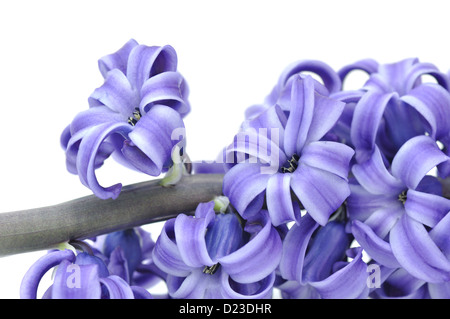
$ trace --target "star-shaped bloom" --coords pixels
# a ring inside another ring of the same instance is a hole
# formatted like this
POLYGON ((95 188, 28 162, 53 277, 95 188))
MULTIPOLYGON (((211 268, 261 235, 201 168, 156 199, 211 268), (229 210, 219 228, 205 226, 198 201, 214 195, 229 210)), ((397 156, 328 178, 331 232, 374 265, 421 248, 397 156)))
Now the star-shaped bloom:
POLYGON ((232 204, 244 218, 259 213, 265 202, 273 224, 277 226, 289 221, 299 220, 301 207, 305 208, 312 217, 321 225, 325 225, 331 215, 344 201, 350 193, 347 179, 350 161, 355 151, 341 143, 324 140, 324 137, 335 124, 344 109, 344 103, 322 95, 328 90, 310 76, 294 75, 290 82, 290 101, 287 112, 276 104, 266 109, 257 116, 245 122, 242 131, 237 134, 233 142, 226 150, 227 173, 224 178, 224 194, 229 197, 232 204))
POLYGON ((433 139, 429 136, 421 135, 408 140, 399 150, 395 156, 390 167, 386 166, 380 151, 376 147, 371 158, 362 164, 353 165, 352 171, 358 183, 351 185, 352 192, 347 201, 347 205, 349 216, 353 221, 352 226, 352 232, 358 242, 377 263, 390 268, 403 268, 415 277, 430 283, 442 283, 450 280, 450 261, 448 254, 448 244, 442 237, 440 229, 445 228, 448 234, 448 223, 442 222, 450 210, 450 200, 442 196, 442 186, 437 178, 426 174, 441 163, 447 162, 450 158, 441 151, 433 139))
POLYGON ((172 298, 270 298, 275 278, 275 271, 280 261, 282 243, 279 234, 270 222, 267 213, 260 214, 259 218, 248 221, 242 226, 241 221, 233 212, 223 213, 215 213, 214 208, 214 202, 200 203, 195 212, 195 217, 182 214, 175 218, 167 221, 156 243, 153 255, 154 262, 162 270, 168 274, 167 283, 169 294, 172 298))
POLYGON ((130 168, 155 176, 167 171, 171 163, 171 151, 180 141, 180 130, 184 129, 183 117, 189 112, 188 87, 183 77, 177 70, 177 56, 175 50, 170 46, 161 47, 140 45, 134 40, 130 40, 118 51, 99 59, 99 68, 104 78, 104 84, 93 92, 89 98, 89 109, 78 114, 62 134, 61 143, 66 152, 67 167, 70 172, 78 175, 82 183, 93 191, 95 195, 102 199, 115 198, 120 194, 121 184, 104 187, 99 184, 94 171, 112 154, 118 162, 130 168))

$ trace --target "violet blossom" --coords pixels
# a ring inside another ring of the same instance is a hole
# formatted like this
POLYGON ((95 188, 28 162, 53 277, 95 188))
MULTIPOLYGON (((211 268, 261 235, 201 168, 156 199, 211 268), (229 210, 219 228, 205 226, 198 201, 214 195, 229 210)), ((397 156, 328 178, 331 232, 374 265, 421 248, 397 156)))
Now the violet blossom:
POLYGON ((104 187, 99 184, 94 171, 112 154, 118 162, 130 168, 155 176, 167 171, 172 163, 171 157, 174 146, 180 143, 179 135, 173 137, 173 132, 184 128, 183 118, 190 110, 188 99, 188 87, 183 77, 177 70, 177 56, 175 50, 170 46, 161 47, 140 45, 134 40, 130 40, 118 51, 99 59, 99 68, 105 80, 103 85, 93 91, 89 99, 89 109, 78 114, 62 134, 61 143, 66 152, 66 161, 69 172, 78 175, 82 183, 93 191, 96 196, 103 199, 117 197, 121 189, 121 184, 104 187))
POLYGON ((261 113, 245 122, 241 131, 226 151, 228 169, 224 178, 224 193, 242 216, 246 218, 260 211, 265 202, 273 224, 277 226, 289 221, 299 220, 300 210, 304 208, 320 225, 325 225, 329 217, 344 201, 350 193, 347 180, 350 160, 355 152, 345 144, 323 139, 339 118, 344 108, 344 103, 330 98, 325 95, 328 90, 310 76, 294 75, 289 80, 289 104, 285 103, 286 112, 277 104, 264 109, 261 113))
POLYGON ((275 271, 278 266, 281 256, 281 241, 279 233, 272 225, 267 213, 261 213, 258 218, 247 221, 242 225, 238 217, 232 212, 218 213, 214 211, 214 201, 206 203, 200 203, 195 212, 195 216, 188 216, 182 213, 176 218, 167 221, 156 243, 153 255, 155 264, 168 274, 167 282, 170 298, 203 298, 266 298, 271 297, 273 285, 275 280, 275 271))
POLYGON ((440 283, 450 280, 450 260, 439 247, 443 240, 433 241, 433 232, 426 229, 435 229, 450 211, 450 200, 442 196, 442 187, 437 177, 426 175, 432 168, 450 159, 439 148, 431 137, 423 135, 414 137, 406 142, 399 150, 394 158, 390 167, 386 167, 380 151, 376 148, 371 158, 362 164, 353 165, 352 171, 359 184, 351 184, 352 192, 347 201, 347 207, 350 219, 353 220, 352 231, 357 241, 375 261, 384 266, 391 268, 397 268, 402 267, 415 277, 431 283, 440 283))

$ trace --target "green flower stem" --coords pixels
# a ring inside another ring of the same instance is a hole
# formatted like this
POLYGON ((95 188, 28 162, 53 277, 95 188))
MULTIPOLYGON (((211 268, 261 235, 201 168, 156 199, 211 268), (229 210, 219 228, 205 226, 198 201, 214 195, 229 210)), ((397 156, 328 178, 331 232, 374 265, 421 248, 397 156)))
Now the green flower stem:
POLYGON ((160 179, 124 186, 118 198, 114 200, 102 200, 92 195, 84 197, 56 205, 0 214, 0 256, 4 256, 33 251, 48 249, 70 240, 78 239, 84 239, 131 227, 135 227, 172 218, 181 213, 188 213, 194 211, 198 203, 212 200, 217 196, 222 194, 223 174, 199 174, 195 175, 183 176, 182 180, 174 186, 164 187, 160 185, 160 179))

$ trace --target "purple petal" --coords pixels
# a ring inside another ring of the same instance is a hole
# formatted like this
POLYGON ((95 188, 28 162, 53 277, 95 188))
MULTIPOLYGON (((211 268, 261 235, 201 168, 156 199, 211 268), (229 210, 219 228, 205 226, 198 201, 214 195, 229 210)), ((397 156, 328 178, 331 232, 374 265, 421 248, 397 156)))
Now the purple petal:
POLYGON ((276 287, 281 291, 283 299, 319 299, 321 298, 316 289, 308 284, 301 284, 296 281, 287 281, 276 287))
POLYGON ((151 77, 166 71, 176 71, 177 63, 177 56, 175 50, 170 46, 157 47, 155 46, 150 47, 142 45, 134 47, 130 54, 128 59, 127 72, 126 74, 133 88, 138 89, 142 88, 145 81, 151 77))
POLYGON ((409 92, 418 83, 420 83, 420 77, 426 74, 430 75, 435 78, 438 84, 447 90, 450 88, 449 82, 449 78, 443 73, 439 71, 437 67, 430 63, 417 63, 410 67, 408 75, 404 78, 405 92, 409 92))
POLYGON ((245 236, 243 227, 240 220, 236 214, 232 213, 221 213, 215 215, 215 219, 213 225, 207 229, 205 238, 208 254, 213 261, 217 261, 217 259, 232 253, 241 247, 247 240, 246 236, 245 236))
POLYGON ((336 175, 329 172, 306 165, 301 163, 294 173, 291 182, 292 189, 299 199, 303 206, 320 225, 325 225, 331 215, 344 201, 350 194, 350 190, 347 181, 336 175))
POLYGON ((134 295, 132 290, 130 286, 128 285, 126 281, 119 277, 114 275, 104 278, 100 278, 100 282, 107 290, 109 294, 109 299, 134 299, 134 295))
POLYGON ((224 154, 224 162, 228 170, 237 163, 257 163, 261 164, 260 169, 262 174, 272 174, 278 170, 280 166, 280 163, 284 163, 287 159, 285 154, 279 147, 280 143, 279 138, 280 132, 275 128, 270 130, 270 135, 268 129, 264 128, 260 128, 257 130, 252 127, 247 127, 236 134, 233 140, 233 143, 226 147, 224 154))
POLYGON ((371 154, 375 145, 378 129, 385 109, 389 102, 393 97, 394 93, 383 93, 376 90, 367 92, 360 100, 355 107, 351 129, 351 138, 353 143, 356 148, 356 158, 358 162, 362 162, 366 160, 365 157, 366 153, 371 154))
POLYGON ((377 71, 379 64, 375 60, 371 59, 363 59, 343 67, 337 72, 342 82, 344 82, 345 79, 349 73, 355 70, 360 70, 364 71, 370 75, 371 74, 377 71))
POLYGON ((116 112, 105 106, 99 106, 91 108, 84 111, 80 112, 75 116, 70 125, 70 134, 74 135, 81 131, 92 127, 111 122, 125 122, 126 118, 122 115, 116 112))
POLYGON ((439 196, 443 196, 443 185, 442 185, 440 180, 434 176, 428 175, 426 175, 421 181, 417 187, 416 187, 415 191, 422 192, 439 196))
POLYGON ((284 129, 287 120, 285 115, 281 109, 278 105, 274 105, 274 106, 266 108, 256 117, 250 120, 245 121, 242 126, 244 130, 251 128, 255 130, 259 130, 262 134, 264 129, 267 130, 267 137, 282 149, 284 149, 283 140, 284 142, 284 129), (277 138, 271 136, 272 130, 277 130, 278 134, 277 138))
POLYGON ((280 272, 283 278, 289 280, 295 280, 300 283, 303 283, 303 267, 306 250, 310 241, 312 235, 319 225, 313 220, 309 214, 305 214, 298 222, 298 224, 294 224, 291 228, 283 241, 283 252, 280 264, 280 272))
POLYGON ((408 87, 411 83, 405 82, 407 76, 415 64, 416 64, 420 61, 416 58, 409 58, 393 63, 383 64, 379 66, 378 71, 380 75, 389 86, 391 90, 398 92, 400 96, 404 95, 407 91, 408 87))
POLYGON ((450 299, 450 282, 445 282, 447 283, 438 284, 434 284, 432 283, 428 284, 429 294, 430 292, 430 297, 434 299, 450 299))
POLYGON ((113 134, 119 134, 126 135, 131 131, 132 127, 125 123, 107 123, 91 128, 83 138, 80 144, 77 160, 77 165, 78 174, 82 183, 91 189, 96 196, 102 199, 112 198, 115 199, 119 195, 121 188, 121 184, 116 184, 112 186, 105 188, 99 184, 95 175, 96 161, 97 154, 98 154, 102 144, 107 137, 113 134))
POLYGON ((450 233, 450 211, 439 221, 429 233, 430 237, 448 259, 450 260, 450 242, 448 238, 448 234, 450 233))
MULTIPOLYGON (((134 228, 127 229, 113 232, 107 235, 104 241, 103 248, 103 252, 105 256, 110 257, 110 263, 113 258, 112 254, 116 251, 115 254, 115 258, 117 258, 117 263, 120 264, 126 262, 130 277, 138 265, 142 262, 143 258, 142 253, 142 239, 134 228)), ((122 277, 122 278, 126 280, 126 277, 122 277)))
POLYGON ((177 216, 174 227, 176 239, 176 241, 181 257, 186 265, 193 268, 198 267, 211 266, 216 263, 209 256, 205 239, 205 234, 207 229, 214 220, 215 213, 209 203, 206 205, 210 206, 209 214, 204 218, 195 218, 182 214, 177 216))
POLYGON ((140 151, 146 155, 148 159, 145 159, 132 152, 133 148, 129 145, 125 145, 123 152, 125 156, 129 159, 132 164, 141 169, 148 174, 155 176, 159 175, 170 160, 173 147, 179 142, 179 137, 176 133, 184 129, 184 124, 178 112, 166 106, 160 105, 155 105, 138 121, 132 132, 129 133, 129 138, 140 151))
POLYGON ((320 140, 328 131, 334 127, 336 123, 339 119, 345 107, 345 103, 334 99, 329 98, 325 96, 315 93, 314 100, 315 101, 314 108, 313 118, 309 128, 307 140, 306 140, 305 144, 320 140))
POLYGON ((175 238, 175 231, 174 229, 175 219, 171 219, 166 221, 162 230, 158 238, 152 255, 155 265, 159 267, 163 271, 171 275, 180 277, 184 277, 188 275, 191 271, 191 267, 187 266, 184 262, 179 251, 175 238))
POLYGON ((64 129, 62 133, 61 132, 60 141, 60 145, 64 151, 65 150, 67 149, 67 146, 72 135, 70 131, 70 125, 67 125, 64 129))
POLYGON ((117 69, 125 74, 127 69, 128 58, 130 53, 132 49, 138 45, 138 44, 134 39, 130 39, 123 47, 116 52, 112 54, 107 55, 99 59, 98 64, 100 71, 104 78, 105 78, 108 72, 113 69, 117 69))
POLYGON ((366 288, 366 281, 368 276, 366 263, 362 259, 362 249, 356 248, 357 254, 351 262, 322 281, 312 282, 309 284, 316 289, 322 298, 327 299, 353 299, 360 296, 366 288))
POLYGON ((421 85, 409 92, 408 95, 401 97, 401 100, 407 103, 417 110, 426 120, 430 128, 430 136, 435 139, 439 139, 449 134, 449 129, 446 119, 450 118, 450 93, 440 85, 430 83, 421 85))
POLYGON ((58 265, 65 260, 71 262, 75 261, 76 257, 72 251, 65 249, 67 250, 56 251, 50 252, 45 255, 37 260, 30 268, 23 277, 20 288, 20 299, 36 299, 37 291, 39 283, 41 279, 45 274, 49 270, 54 267, 58 265))
POLYGON ((302 274, 302 282, 315 282, 323 280, 332 274, 335 263, 344 260, 346 257, 345 253, 350 245, 351 237, 346 232, 344 223, 337 221, 330 221, 325 226, 318 229, 308 247, 308 250, 304 262, 302 274))
POLYGON ((371 228, 374 233, 382 239, 386 237, 399 218, 405 213, 405 210, 402 203, 397 200, 390 205, 379 209, 373 212, 370 217, 366 219, 364 223, 371 228))
POLYGON ((108 264, 108 269, 111 275, 115 275, 120 277, 123 279, 128 283, 130 283, 130 273, 129 271, 127 259, 125 258, 125 254, 121 246, 117 246, 110 254, 110 260, 108 264))
POLYGON ((131 289, 133 293, 134 299, 154 299, 152 295, 145 289, 139 286, 131 286, 131 289))
POLYGON ((343 178, 343 179, 347 179, 349 171, 349 167, 350 161, 354 153, 353 149, 343 144, 334 142, 320 141, 308 144, 303 150, 300 160, 307 165, 327 171, 343 178))
POLYGON ((434 227, 450 210, 450 200, 444 197, 417 191, 409 190, 407 193, 407 199, 405 203, 405 209, 408 215, 418 221, 430 227, 434 227))
POLYGON ((268 181, 271 175, 267 174, 261 174, 260 170, 261 166, 257 164, 245 163, 240 163, 229 170, 224 176, 223 189, 223 194, 229 198, 231 203, 244 218, 255 213, 259 212, 263 204, 263 196, 267 186, 268 181))
POLYGON ((180 73, 176 72, 168 71, 156 75, 146 80, 142 87, 140 94, 141 98, 140 109, 147 112, 151 105, 158 104, 166 105, 171 107, 182 115, 187 114, 190 110, 190 106, 188 100, 188 88, 186 82, 180 73))
POLYGON ((78 253, 76 257, 75 264, 80 265, 92 265, 96 264, 98 267, 97 271, 98 275, 98 277, 106 277, 110 274, 108 269, 106 265, 106 260, 105 256, 104 256, 99 253, 95 255, 91 255, 85 252, 80 252, 82 253, 78 253))
POLYGON ((58 266, 52 288, 52 299, 100 299, 101 295, 101 287, 99 282, 98 269, 98 264, 84 265, 73 264, 66 260, 58 266))
POLYGON ((234 252, 226 256, 219 258, 218 261, 225 272, 235 281, 242 283, 252 283, 263 279, 275 270, 280 262, 282 250, 282 242, 277 230, 273 227, 267 213, 264 210, 258 220, 252 220, 252 223, 257 223, 263 227, 257 234, 253 234, 252 239, 246 244, 234 252))
POLYGON ((385 281, 384 279, 382 284, 381 289, 375 289, 374 291, 375 297, 383 299, 425 299, 426 290, 426 286, 424 281, 418 279, 412 276, 406 271, 402 268, 399 268, 391 273, 385 281))
POLYGON ((347 199, 347 209, 348 215, 351 220, 356 220, 364 221, 374 212, 379 209, 384 207, 388 207, 394 205, 398 202, 398 194, 388 194, 376 195, 369 193, 366 189, 359 185, 349 184, 351 192, 350 196, 347 199))
POLYGON ((390 233, 390 241, 393 252, 400 264, 410 273, 414 276, 425 281, 435 283, 440 283, 450 280, 450 262, 432 240, 424 226, 420 223, 409 217, 405 213, 390 233))
POLYGON ((266 198, 267 206, 273 225, 277 226, 289 221, 293 221, 296 220, 296 215, 294 210, 293 201, 291 194, 291 189, 290 184, 291 178, 291 174, 284 174, 278 173, 271 176, 267 183, 266 198))
POLYGON ((287 68, 285 70, 280 77, 279 82, 279 86, 283 87, 287 83, 288 79, 296 74, 303 72, 311 72, 317 74, 322 80, 329 93, 333 93, 339 91, 341 88, 341 81, 339 77, 335 71, 328 65, 320 61, 316 60, 306 60, 293 63, 287 68))
POLYGON ((291 102, 290 113, 286 125, 284 138, 284 149, 287 155, 291 156, 303 148, 307 138, 309 129, 313 118, 314 110, 314 84, 312 79, 309 75, 304 78, 297 76, 292 83, 291 96, 291 102))
POLYGON ((261 280, 257 282, 244 284, 239 282, 234 281, 233 279, 224 272, 223 271, 221 278, 221 292, 222 298, 229 299, 268 299, 272 298, 272 293, 273 287, 275 280, 275 273, 273 272, 266 277, 261 280))
POLYGON ((429 171, 437 165, 450 159, 439 149, 436 143, 431 137, 423 135, 424 136, 417 136, 409 140, 400 148, 392 162, 392 174, 396 177, 404 182, 408 188, 415 189, 419 183, 429 171))
POLYGON ((381 153, 378 147, 375 148, 370 158, 366 161, 360 164, 353 165, 352 172, 360 184, 368 191, 373 194, 398 194, 406 188, 404 184, 393 176, 390 173, 387 169, 382 158, 381 153))
POLYGON ((395 155, 398 150, 406 141, 415 136, 424 134, 426 129, 423 121, 423 117, 413 108, 403 102, 398 97, 394 97, 390 102, 384 113, 384 121, 380 126, 378 139, 378 143, 383 150, 385 156, 391 160, 395 155))
MULTIPOLYGON (((182 277, 168 276, 167 281, 167 286, 171 297, 177 299, 200 299, 204 297, 205 291, 208 287, 208 283, 213 279, 207 277, 200 269, 194 271, 186 277, 182 277)), ((216 276, 210 276, 217 280, 216 276)))
POLYGON ((397 268, 401 266, 396 259, 388 242, 387 242, 382 239, 367 225, 359 221, 355 220, 352 223, 351 231, 359 245, 366 251, 369 256, 382 265, 391 268, 397 268))
POLYGON ((136 107, 139 107, 139 91, 131 87, 130 83, 126 76, 122 72, 117 69, 112 69, 107 75, 104 84, 92 93, 89 98, 89 103, 91 108, 103 105, 122 115, 123 119, 125 119, 131 116, 136 107))

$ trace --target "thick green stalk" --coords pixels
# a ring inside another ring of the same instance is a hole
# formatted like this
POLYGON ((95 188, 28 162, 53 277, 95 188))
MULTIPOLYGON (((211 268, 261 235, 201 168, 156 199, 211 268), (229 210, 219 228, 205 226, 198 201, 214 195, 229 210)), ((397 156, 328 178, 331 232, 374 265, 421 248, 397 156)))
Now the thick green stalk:
POLYGON ((117 199, 113 200, 102 200, 92 195, 52 206, 5 213, 0 214, 0 256, 15 254, 46 249, 61 243, 76 239, 83 239, 119 230, 165 220, 176 216, 180 213, 188 213, 195 210, 197 203, 211 201, 214 197, 222 194, 222 188, 223 174, 199 174, 186 176, 175 186, 163 187, 159 185, 160 179, 125 186, 117 199))

